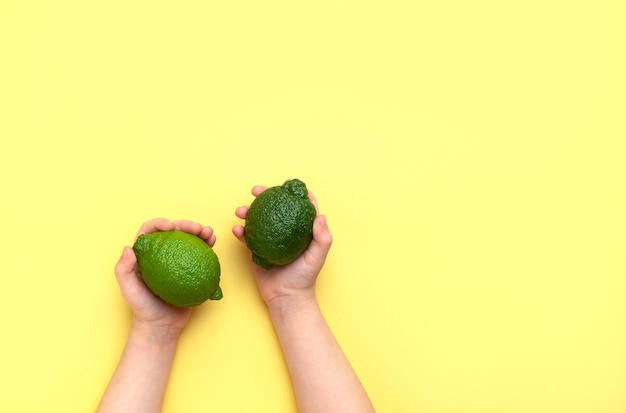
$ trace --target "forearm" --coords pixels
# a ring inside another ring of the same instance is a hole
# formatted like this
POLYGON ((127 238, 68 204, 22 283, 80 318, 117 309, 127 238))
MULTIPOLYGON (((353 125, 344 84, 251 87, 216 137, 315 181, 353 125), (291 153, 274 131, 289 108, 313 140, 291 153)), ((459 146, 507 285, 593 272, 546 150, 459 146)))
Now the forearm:
POLYGON ((177 346, 178 340, 178 334, 155 334, 138 326, 134 325, 131 331, 119 363, 111 379, 98 408, 97 413, 119 412, 146 413, 160 412, 164 394, 177 346))
POLYGON ((332 333, 322 314, 314 295, 304 299, 271 303, 268 307, 271 318, 284 354, 291 377, 300 413, 313 412, 373 412, 374 410, 362 385, 332 333))

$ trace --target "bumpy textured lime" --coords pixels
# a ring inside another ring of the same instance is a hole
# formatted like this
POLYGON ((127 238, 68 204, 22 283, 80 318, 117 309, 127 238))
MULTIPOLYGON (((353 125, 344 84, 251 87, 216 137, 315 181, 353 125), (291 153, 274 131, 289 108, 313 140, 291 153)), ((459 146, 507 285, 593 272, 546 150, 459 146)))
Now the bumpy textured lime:
POLYGON ((253 261, 265 269, 269 269, 277 265, 284 265, 293 261, 305 250, 312 240, 312 230, 316 212, 315 207, 309 199, 305 183, 297 179, 286 181, 283 185, 269 188, 260 194, 252 203, 247 214, 244 235, 246 243, 252 254, 253 261))
POLYGON ((140 235, 134 245, 133 249, 137 257, 139 271, 144 282, 152 292, 166 302, 178 307, 192 307, 197 306, 209 299, 218 300, 222 298, 222 291, 219 285, 220 277, 220 264, 217 256, 211 247, 198 237, 182 231, 174 230, 140 235))

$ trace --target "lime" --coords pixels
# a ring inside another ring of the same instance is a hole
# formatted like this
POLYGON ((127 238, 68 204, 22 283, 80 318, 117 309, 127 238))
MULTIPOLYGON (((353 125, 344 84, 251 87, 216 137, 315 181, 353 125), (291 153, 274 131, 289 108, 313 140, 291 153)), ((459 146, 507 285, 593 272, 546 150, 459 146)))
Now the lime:
POLYGON ((202 239, 194 235, 181 231, 173 230, 140 235, 133 246, 137 259, 139 271, 143 280, 150 290, 164 301, 178 307, 192 307, 197 306, 209 299, 218 300, 222 298, 222 291, 219 285, 220 279, 220 264, 217 256, 211 247, 202 239))
POLYGON ((313 223, 316 216, 316 211, 315 207, 308 197, 308 191, 305 183, 297 179, 288 180, 281 186, 270 187, 257 196, 250 206, 246 218, 244 236, 246 243, 252 254, 252 258, 255 263, 266 269, 270 269, 275 266, 288 264, 301 255, 311 242, 313 223))

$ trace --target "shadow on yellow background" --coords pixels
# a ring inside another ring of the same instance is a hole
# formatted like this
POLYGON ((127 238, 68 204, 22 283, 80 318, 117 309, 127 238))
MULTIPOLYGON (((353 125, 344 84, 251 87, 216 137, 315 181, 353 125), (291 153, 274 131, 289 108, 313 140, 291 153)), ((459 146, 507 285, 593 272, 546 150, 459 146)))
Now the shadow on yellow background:
POLYGON ((616 413, 626 411, 626 182, 626 4, 622 1, 519 1, 437 2, 399 1, 87 2, 66 0, 24 2, 0 1, 0 190, 2 277, 0 296, 3 335, 0 344, 0 409, 9 412, 93 412, 121 352, 131 319, 113 276, 113 265, 142 222, 157 216, 195 220, 215 228, 225 299, 198 307, 181 340, 164 406, 164 412, 292 412, 295 406, 287 372, 269 320, 250 275, 247 250, 231 236, 235 207, 251 202, 250 188, 255 184, 277 185, 289 178, 302 178, 315 193, 336 239, 317 286, 323 312, 379 412, 465 413, 476 412, 616 413))

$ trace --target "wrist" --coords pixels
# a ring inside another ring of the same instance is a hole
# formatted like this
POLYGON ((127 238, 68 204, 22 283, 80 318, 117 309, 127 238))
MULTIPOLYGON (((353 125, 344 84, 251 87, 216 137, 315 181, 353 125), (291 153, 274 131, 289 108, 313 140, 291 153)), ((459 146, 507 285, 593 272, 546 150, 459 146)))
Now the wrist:
POLYGON ((156 326, 149 323, 143 322, 140 320, 134 319, 131 326, 130 338, 137 342, 145 344, 152 344, 163 345, 177 343, 182 329, 169 326, 156 326))
POLYGON ((287 312, 292 312, 312 306, 317 306, 317 299, 314 291, 306 291, 297 294, 281 295, 276 296, 266 302, 268 309, 271 314, 279 314, 287 312))

